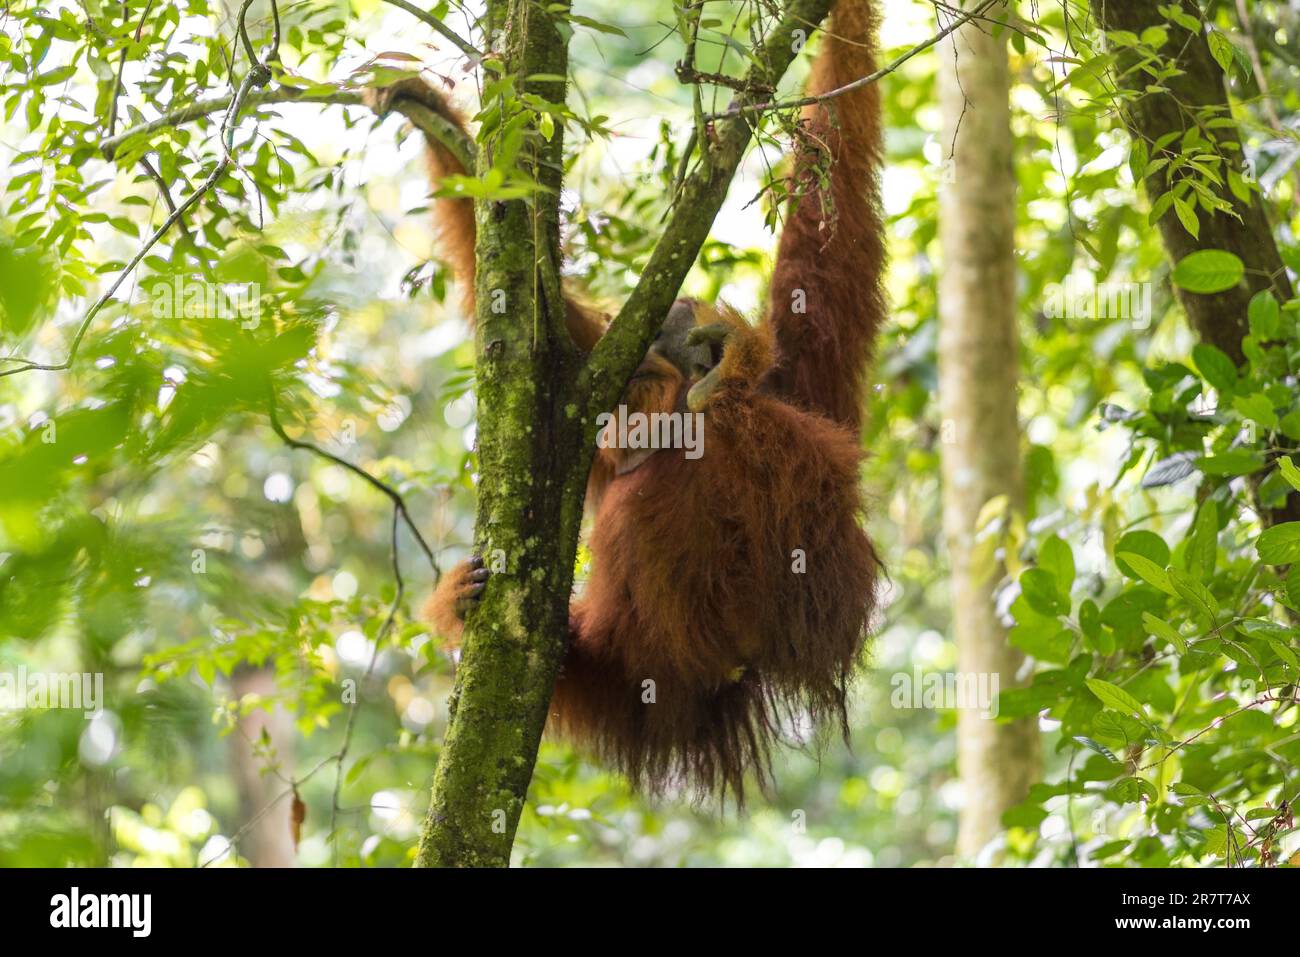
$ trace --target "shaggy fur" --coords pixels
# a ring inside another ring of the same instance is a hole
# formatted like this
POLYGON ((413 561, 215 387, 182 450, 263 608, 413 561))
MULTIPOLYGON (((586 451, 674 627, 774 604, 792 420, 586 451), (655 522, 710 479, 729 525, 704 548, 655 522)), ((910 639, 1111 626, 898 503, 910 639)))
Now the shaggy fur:
MULTIPOLYGON (((440 258, 448 265, 460 291, 463 313, 472 320, 476 308, 475 285, 475 255, 476 227, 472 199, 458 197, 435 197, 433 207, 433 217, 437 229, 440 258)), ((411 77, 375 91, 371 100, 381 113, 386 112, 399 100, 408 99, 419 103, 463 130, 465 126, 464 118, 444 97, 419 77, 411 77)), ((566 325, 576 345, 584 351, 590 351, 603 331, 606 319, 600 312, 566 295, 566 325)), ((448 176, 465 175, 466 169, 447 148, 431 137, 426 137, 426 161, 431 181, 435 186, 448 176)))
MULTIPOLYGON (((887 312, 881 281, 885 256, 885 236, 880 209, 878 176, 882 152, 880 92, 875 83, 833 99, 805 108, 801 122, 807 134, 796 156, 790 192, 800 197, 783 227, 769 298, 768 321, 775 329, 778 360, 764 385, 779 393, 859 430, 866 377, 876 334, 887 312), (825 150, 831 163, 830 203, 824 203, 816 187, 820 150, 825 150), (797 290, 806 298, 806 315, 794 311, 797 290)), ((875 71, 878 18, 874 3, 864 0, 843 0, 835 8, 809 83, 813 93, 835 89, 875 71)))
POLYGON ((552 705, 554 726, 648 792, 686 780, 702 791, 729 791, 741 797, 746 770, 766 778, 769 749, 785 717, 798 713, 844 725, 845 683, 862 645, 879 562, 860 526, 859 443, 851 430, 754 389, 770 362, 765 333, 742 325, 723 358, 723 380, 706 405, 704 455, 689 461, 682 450, 662 450, 610 484, 596 514, 591 542, 593 574, 571 610, 572 642, 552 705), (807 567, 798 571, 796 550, 801 550, 807 567))
MULTIPOLYGON (((770 750, 802 715, 846 731, 846 686, 874 607, 880 563, 862 527, 860 421, 870 346, 885 314, 880 282, 884 251, 877 182, 880 146, 878 93, 871 87, 805 110, 806 146, 796 153, 792 187, 795 197, 781 240, 766 324, 754 329, 731 309, 691 303, 696 326, 724 324, 728 330, 717 384, 704 400, 703 457, 688 460, 683 450, 600 450, 590 480, 592 576, 570 610, 570 646, 554 693, 550 726, 650 793, 680 785, 742 797, 747 773, 764 785, 770 776, 770 750), (830 151, 831 201, 823 204, 814 183, 822 149, 830 151), (806 311, 792 309, 796 288, 806 296, 806 311)), ((836 87, 873 71, 876 16, 871 0, 840 0, 813 73, 814 92, 836 87)), ((694 381, 652 349, 622 400, 633 411, 682 411, 694 381)), ((467 203, 439 207, 443 237, 464 244, 446 255, 463 287, 472 287, 473 220, 467 203), (444 209, 460 218, 450 227, 444 209)), ((445 577, 427 612, 444 636, 459 640, 459 609, 475 588, 463 565, 445 577)), ((599 317, 575 304, 570 314, 576 340, 585 349, 600 335, 599 317)), ((435 176, 451 172, 444 150, 434 161, 435 176)))

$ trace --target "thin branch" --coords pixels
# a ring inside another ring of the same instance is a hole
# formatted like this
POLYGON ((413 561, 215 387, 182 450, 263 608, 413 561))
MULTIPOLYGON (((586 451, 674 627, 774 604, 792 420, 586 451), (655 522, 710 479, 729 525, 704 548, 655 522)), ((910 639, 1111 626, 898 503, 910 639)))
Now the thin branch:
MULTIPOLYGON (((223 155, 207 178, 179 206, 175 205, 161 177, 147 160, 140 161, 160 189, 171 212, 168 218, 149 238, 82 319, 72 340, 67 357, 59 363, 44 363, 19 356, 0 356, 0 363, 16 363, 13 367, 0 370, 0 378, 28 371, 64 371, 71 368, 90 325, 152 248, 178 223, 188 236, 184 221, 185 214, 210 192, 235 160, 232 154, 236 121, 241 112, 274 103, 308 102, 355 106, 368 106, 361 92, 339 88, 324 91, 287 88, 254 92, 252 88, 265 86, 271 78, 270 69, 256 61, 234 93, 197 102, 105 139, 101 144, 102 153, 110 160, 125 142, 134 137, 148 135, 162 129, 193 121, 225 111, 219 134, 223 155)), ((420 104, 410 100, 399 100, 391 109, 406 117, 418 128, 443 144, 468 168, 472 168, 473 142, 459 127, 420 104)), ((428 546, 421 539, 421 544, 436 572, 437 568, 428 546)), ((272 42, 267 55, 274 55, 278 46, 278 38, 272 42)), ((241 18, 248 8, 246 2, 241 11, 241 18)), ((240 32, 246 36, 241 19, 240 32)), ((418 539, 418 532, 407 519, 418 539)))
MULTIPOLYGON (((362 679, 363 684, 370 680, 377 662, 380 649, 390 633, 405 593, 405 583, 400 569, 399 552, 399 514, 404 514, 404 507, 395 506, 392 513, 391 534, 391 564, 396 587, 395 594, 384 622, 376 635, 368 665, 362 679)), ((351 701, 341 746, 337 754, 337 765, 331 805, 330 834, 333 838, 334 864, 338 866, 337 820, 341 809, 339 801, 343 780, 345 762, 350 749, 360 698, 358 693, 351 701)))
POLYGON ((275 392, 268 387, 268 412, 272 429, 286 445, 295 449, 309 451, 338 465, 357 475, 389 499, 428 560, 436 578, 440 576, 439 567, 432 551, 409 514, 404 498, 397 490, 359 466, 310 442, 290 437, 284 429, 278 415, 275 392))
POLYGON ((203 869, 217 862, 237 847, 239 841, 282 800, 298 791, 302 785, 309 781, 321 770, 337 759, 337 752, 324 758, 303 776, 293 779, 291 785, 274 797, 247 821, 239 830, 234 833, 223 848, 210 858, 199 863, 198 868, 203 869))
POLYGON ((465 55, 476 61, 483 59, 483 54, 471 44, 462 38, 442 22, 431 14, 404 0, 385 0, 385 1, 406 11, 432 28, 455 46, 465 55))
POLYGON ((246 28, 246 14, 254 0, 244 0, 238 15, 237 34, 243 45, 251 65, 260 62, 254 49, 246 28))
POLYGON ((235 121, 253 84, 264 84, 269 77, 265 69, 255 65, 246 75, 235 94, 229 100, 229 106, 221 128, 221 138, 225 153, 204 182, 175 209, 120 272, 109 287, 96 301, 80 323, 74 336, 66 359, 59 363, 43 363, 17 356, 0 357, 0 362, 14 362, 19 364, 14 367, 0 371, 0 378, 27 371, 61 371, 69 369, 75 360, 79 348, 95 316, 109 303, 116 292, 153 247, 175 224, 213 188, 230 165, 230 150, 233 144, 235 121))
POLYGON ((123 49, 120 55, 118 66, 114 81, 114 86, 111 98, 107 129, 110 137, 114 134, 118 115, 119 98, 123 88, 123 77, 127 60, 127 50, 123 49))
POLYGON ((280 62, 279 49, 281 38, 281 24, 278 7, 277 0, 270 0, 271 10, 273 21, 273 32, 271 40, 263 58, 265 63, 280 62))
MULTIPOLYGON (((123 90, 123 79, 128 52, 124 46, 120 56, 113 91, 107 128, 110 138, 115 132, 120 94, 123 90)), ((137 43, 141 41, 144 27, 154 4, 155 0, 148 0, 134 32, 134 39, 137 43)), ((123 15, 124 21, 129 12, 129 5, 124 2, 123 7, 123 15)))
MULTIPOLYGON (((1237 11, 1247 52, 1252 65, 1252 71, 1261 95, 1262 107, 1273 129, 1281 136, 1286 136, 1286 131, 1275 106, 1258 47, 1254 40, 1252 20, 1245 0, 1236 0, 1237 11)), ((1300 165, 1294 171, 1298 190, 1300 188, 1300 165)))
MULTIPOLYGON (((410 99, 400 99, 392 104, 390 111, 402 114, 418 128, 445 146, 469 169, 473 169, 474 141, 456 126, 426 107, 410 99)), ((137 136, 147 136, 163 129, 180 126, 228 109, 232 97, 228 95, 198 101, 103 140, 100 147, 105 157, 111 159, 127 140, 137 136)), ((326 89, 314 88, 307 90, 294 87, 279 87, 272 90, 253 92, 246 97, 246 109, 254 110, 269 105, 285 103, 310 103, 349 106, 368 106, 361 91, 339 87, 326 89)))
POLYGON ((1138 771, 1148 770, 1161 764, 1175 753, 1194 742, 1204 735, 1218 728, 1225 722, 1235 716, 1263 704, 1281 700, 1276 695, 1269 693, 1259 696, 1254 700, 1214 720, 1206 727, 1170 748, 1167 752, 1157 760, 1149 764, 1138 767, 1138 771))
POLYGON ((985 0, 978 7, 965 13, 928 40, 910 49, 887 65, 866 76, 826 92, 785 101, 733 106, 723 113, 711 114, 705 119, 715 120, 741 113, 760 113, 795 109, 828 101, 867 86, 894 72, 910 59, 938 43, 965 24, 980 17, 990 8, 1006 0, 985 0))
MULTIPOLYGON (((169 213, 175 214, 178 209, 170 193, 169 187, 159 172, 150 161, 147 156, 140 156, 139 163, 156 185, 169 213)), ((182 216, 178 218, 177 224, 181 232, 186 239, 193 243, 193 238, 182 216)))

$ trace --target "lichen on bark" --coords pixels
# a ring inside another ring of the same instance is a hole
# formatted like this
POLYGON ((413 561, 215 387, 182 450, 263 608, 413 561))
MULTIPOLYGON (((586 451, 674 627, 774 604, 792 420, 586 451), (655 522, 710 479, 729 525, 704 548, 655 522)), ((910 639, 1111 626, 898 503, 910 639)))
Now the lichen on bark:
MULTIPOLYGON (((581 424, 564 415, 561 384, 574 378, 576 353, 549 322, 538 322, 537 271, 559 261, 557 197, 564 132, 558 123, 549 141, 533 134, 534 154, 523 157, 524 169, 547 188, 533 198, 477 203, 477 308, 476 325, 479 473, 476 548, 484 555, 505 557, 478 609, 468 622, 452 699, 453 712, 435 775, 432 800, 418 855, 420 866, 497 866, 506 864, 532 771, 563 646, 578 528, 571 502, 576 495, 580 517, 585 453, 581 424), (540 256, 534 237, 551 251, 540 256)), ((564 82, 525 80, 535 75, 564 76, 567 70, 567 43, 560 19, 536 4, 515 0, 491 4, 490 17, 503 26, 505 68, 518 77, 521 89, 554 103, 564 101, 564 82)), ((491 138, 480 146, 479 170, 491 167, 491 138)))

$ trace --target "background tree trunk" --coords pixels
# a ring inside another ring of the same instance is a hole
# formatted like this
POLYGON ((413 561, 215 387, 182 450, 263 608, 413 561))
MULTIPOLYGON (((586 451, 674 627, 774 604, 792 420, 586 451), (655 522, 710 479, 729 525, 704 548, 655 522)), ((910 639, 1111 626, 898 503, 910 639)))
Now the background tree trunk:
MULTIPOLYGON (((1013 508, 1021 505, 1020 435, 1017 416, 1018 347, 1014 264, 1015 178, 1009 104, 1010 79, 1004 39, 991 37, 987 25, 965 25, 940 47, 939 79, 944 149, 952 148, 952 174, 940 194, 940 234, 943 256, 939 292, 939 385, 943 432, 943 514, 951 571, 953 629, 958 651, 958 670, 964 675, 997 675, 1000 689, 1010 688, 1024 657, 1010 645, 995 610, 994 591, 1004 569, 977 568, 973 562, 977 518, 986 502, 1005 495, 1013 508)), ((1037 726, 1031 718, 1005 724, 981 716, 978 709, 967 706, 958 712, 958 766, 965 793, 957 843, 958 854, 970 857, 1000 832, 1002 813, 1023 799, 1039 772, 1037 726)))
MULTIPOLYGON (((1217 191, 1240 217, 1240 221, 1224 212, 1210 213, 1198 207, 1199 237, 1193 237, 1182 225, 1172 207, 1157 221, 1163 241, 1174 263, 1198 249, 1220 249, 1236 254, 1246 266, 1246 278, 1235 288, 1206 296, 1177 288, 1178 297, 1200 339, 1221 349, 1239 363, 1243 360, 1241 341, 1248 335, 1247 304, 1254 293, 1270 287, 1283 301, 1291 296, 1291 287, 1270 228, 1261 196, 1252 190, 1250 203, 1243 202, 1229 191, 1226 184, 1217 191)), ((1130 69, 1136 58, 1130 48, 1117 50, 1121 82, 1140 95, 1122 111, 1133 139, 1150 147, 1167 132, 1181 135, 1194 122, 1194 110, 1209 106, 1222 107, 1221 117, 1230 117, 1223 73, 1211 54, 1203 31, 1194 35, 1160 14, 1156 0, 1126 0, 1122 3, 1090 0, 1092 10, 1104 30, 1128 30, 1139 34, 1149 26, 1164 26, 1170 35, 1160 53, 1175 57, 1182 74, 1162 81, 1168 92, 1144 93, 1151 76, 1138 69, 1130 69)), ((1221 143, 1240 143, 1240 135, 1235 125, 1210 129, 1202 127, 1203 136, 1221 143)), ((1166 190, 1162 173, 1157 170, 1145 179, 1146 192, 1153 201, 1166 190)), ((1223 148, 1226 167, 1241 171, 1241 152, 1223 148)), ((1176 0, 1188 14, 1200 21, 1201 13, 1190 0, 1176 0)))
MULTIPOLYGON (((258 754, 255 746, 265 730, 273 745, 283 774, 292 774, 294 734, 293 722, 282 706, 277 704, 268 710, 256 709, 239 718, 237 731, 228 737, 232 776, 237 788, 240 810, 240 829, 247 826, 248 830, 240 841, 238 851, 254 868, 290 868, 297 864, 291 824, 292 799, 276 799, 285 788, 282 779, 266 772, 266 763, 258 754)), ((272 669, 239 666, 231 674, 231 695, 236 702, 248 693, 273 698, 276 692, 275 675, 272 669)))
MULTIPOLYGON (((1239 364, 1243 361, 1242 342, 1249 335, 1248 304, 1254 294, 1268 288, 1283 303, 1295 294, 1284 266, 1260 194, 1252 189, 1249 203, 1232 194, 1226 183, 1215 192, 1230 204, 1241 220, 1222 212, 1210 213, 1198 207, 1199 237, 1192 237, 1171 208, 1157 221, 1164 244, 1173 263, 1200 249, 1219 249, 1235 253, 1247 267, 1244 279, 1234 288, 1212 295, 1195 294, 1179 288, 1175 290, 1194 330, 1203 341, 1218 347, 1239 364)), ((1147 74, 1130 68, 1135 54, 1121 48, 1118 62, 1131 91, 1140 94, 1121 114, 1134 141, 1149 145, 1169 133, 1181 135, 1192 123, 1197 108, 1223 107, 1220 117, 1230 117, 1223 73, 1211 54, 1203 31, 1195 34, 1164 18, 1154 0, 1128 0, 1124 3, 1091 0, 1091 8, 1104 30, 1129 30, 1140 34, 1146 27, 1160 25, 1169 30, 1169 39, 1162 51, 1174 55, 1182 73, 1165 81, 1168 92, 1146 93, 1147 74)), ((1266 525, 1300 520, 1300 493, 1292 492, 1282 508, 1261 510, 1266 525)), ((1235 124, 1201 129, 1204 136, 1221 144, 1242 142, 1235 124)), ((1158 171, 1145 178, 1145 190, 1153 202, 1166 188, 1158 171)), ((1241 171, 1241 150, 1226 148, 1220 150, 1226 168, 1241 171)), ((1201 12, 1187 0, 1179 0, 1184 11, 1199 20, 1201 12)))

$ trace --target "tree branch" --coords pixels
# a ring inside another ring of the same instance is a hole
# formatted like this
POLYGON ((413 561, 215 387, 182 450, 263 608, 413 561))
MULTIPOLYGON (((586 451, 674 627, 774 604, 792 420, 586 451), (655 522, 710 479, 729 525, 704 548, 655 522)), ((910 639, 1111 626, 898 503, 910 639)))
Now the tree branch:
POLYGON ((482 59, 483 54, 473 46, 453 31, 444 23, 429 13, 404 0, 385 0, 385 1, 406 11, 432 28, 458 48, 465 55, 476 61, 482 59))
POLYGON ((727 112, 709 115, 704 118, 711 121, 740 113, 758 113, 796 109, 830 100, 863 88, 894 72, 913 57, 938 43, 965 24, 980 17, 990 8, 1006 0, 986 0, 981 5, 963 14, 931 38, 905 52, 887 65, 866 76, 837 88, 822 93, 789 100, 731 107, 727 112))
POLYGON ((410 515, 403 496, 389 485, 359 466, 310 442, 290 437, 284 429, 278 415, 275 392, 271 389, 268 400, 268 413, 272 430, 290 448, 308 451, 342 467, 363 479, 374 488, 389 498, 393 505, 395 516, 400 516, 428 560, 437 580, 441 575, 435 556, 410 515))
MULTIPOLYGON (((516 160, 521 173, 543 187, 528 198, 480 201, 477 238, 476 379, 479 474, 475 548, 504 562, 467 621, 428 811, 422 831, 416 866, 506 866, 530 782, 563 652, 590 448, 575 391, 577 353, 564 328, 556 267, 560 259, 558 202, 562 189, 564 124, 556 123, 549 138, 542 136, 535 120, 523 114, 528 137, 516 160)), ((553 105, 565 102, 569 8, 564 1, 542 5, 530 0, 488 0, 487 17, 504 31, 499 45, 505 74, 514 78, 521 93, 553 105)), ((496 143, 489 136, 485 155, 496 143)))
POLYGON ((224 154, 205 181, 180 204, 142 246, 128 264, 122 269, 106 291, 96 300, 79 325, 71 343, 66 359, 59 363, 42 363, 16 356, 0 357, 0 362, 16 362, 16 366, 0 371, 0 378, 28 371, 61 371, 69 369, 75 360, 81 344, 94 318, 112 299, 117 290, 159 240, 205 195, 211 190, 230 166, 236 120, 253 85, 266 83, 270 74, 259 63, 247 72, 234 96, 228 98, 228 109, 222 124, 221 137, 224 154))
MULTIPOLYGON (((400 99, 393 104, 390 111, 402 114, 418 128, 448 148, 468 169, 473 169, 474 141, 456 126, 423 105, 408 99, 400 99)), ((110 160, 129 139, 138 136, 147 136, 165 128, 180 126, 228 109, 232 98, 228 95, 198 101, 105 139, 101 144, 101 152, 110 160)), ((249 93, 245 100, 245 109, 256 109, 269 105, 288 103, 310 103, 349 106, 369 106, 362 92, 341 87, 328 89, 312 88, 280 87, 275 89, 249 93)))
MULTIPOLYGON (((145 155, 139 158, 139 164, 156 185, 170 215, 175 214, 178 209, 170 193, 169 187, 161 175, 145 155)), ((177 219, 177 224, 184 238, 193 244, 193 238, 182 216, 177 219)))

